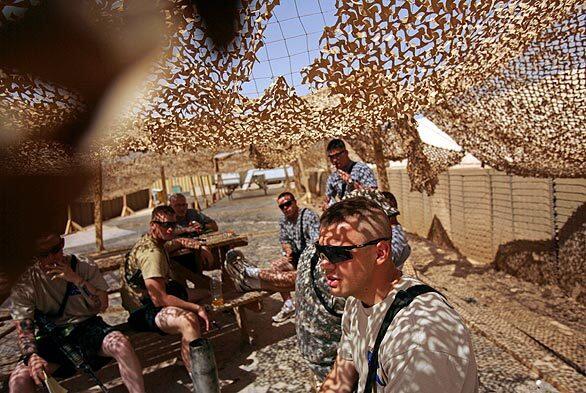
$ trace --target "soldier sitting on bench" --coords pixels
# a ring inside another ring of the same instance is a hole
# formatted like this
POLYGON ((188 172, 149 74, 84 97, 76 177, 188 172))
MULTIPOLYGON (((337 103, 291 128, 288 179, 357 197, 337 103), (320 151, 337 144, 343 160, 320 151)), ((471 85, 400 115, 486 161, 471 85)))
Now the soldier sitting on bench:
POLYGON ((35 392, 35 384, 40 385, 45 378, 45 374, 66 377, 71 376, 77 371, 72 352, 76 352, 94 370, 106 364, 109 358, 114 358, 118 362, 121 378, 129 391, 135 393, 144 392, 144 384, 141 365, 127 337, 104 322, 97 314, 104 311, 108 306, 108 287, 97 266, 85 258, 74 255, 63 255, 64 240, 55 233, 41 237, 37 242, 38 252, 35 263, 20 278, 13 288, 11 296, 12 304, 11 313, 17 327, 19 347, 22 353, 21 361, 11 375, 9 385, 10 392, 35 392), (35 328, 39 328, 39 334, 35 338, 35 328))
POLYGON ((182 334, 181 356, 187 369, 195 383, 194 372, 191 367, 195 354, 193 345, 201 336, 202 332, 200 319, 205 325, 205 329, 209 331, 209 319, 204 307, 189 301, 188 296, 188 290, 183 286, 170 278, 172 272, 168 253, 164 246, 166 242, 172 240, 175 236, 174 231, 177 224, 174 209, 169 206, 157 206, 152 212, 149 230, 135 245, 127 256, 125 261, 121 268, 121 275, 123 282, 121 293, 124 307, 130 311, 129 326, 138 331, 148 331, 163 334, 182 334))

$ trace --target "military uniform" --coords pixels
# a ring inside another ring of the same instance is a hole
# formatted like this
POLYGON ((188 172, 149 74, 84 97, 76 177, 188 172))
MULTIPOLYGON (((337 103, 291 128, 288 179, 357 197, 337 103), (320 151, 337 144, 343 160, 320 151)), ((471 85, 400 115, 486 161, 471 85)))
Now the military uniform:
MULTIPOLYGON (((11 316, 16 321, 29 319, 34 321, 36 311, 44 314, 48 320, 56 325, 59 332, 64 336, 66 341, 78 347, 86 360, 94 370, 99 369, 110 360, 99 355, 104 338, 115 329, 108 325, 98 316, 95 307, 89 304, 79 288, 62 279, 52 279, 42 271, 41 267, 36 263, 24 272, 12 289, 11 298, 11 316), (61 315, 57 315, 67 290, 69 294, 61 315)), ((60 377, 68 377, 76 373, 76 367, 62 352, 54 341, 48 336, 38 332, 36 339, 37 350, 40 357, 49 362, 60 365, 54 375, 60 377)), ((69 264, 72 258, 76 258, 75 272, 82 278, 96 288, 107 292, 108 286, 97 266, 84 256, 65 256, 69 264)))
POLYGON ((204 231, 207 225, 214 221, 210 217, 201 212, 194 209, 187 209, 186 214, 182 219, 177 219, 177 225, 180 227, 187 227, 190 223, 194 221, 198 223, 204 231))
POLYGON ((311 243, 301 255, 297 269, 296 290, 296 326, 298 346, 304 359, 308 361, 309 366, 319 379, 324 380, 335 360, 339 341, 341 337, 341 318, 330 314, 319 300, 314 288, 313 282, 327 304, 341 314, 343 312, 345 299, 330 296, 324 273, 319 264, 315 267, 314 282, 311 275, 311 260, 315 253, 315 247, 311 243))
MULTIPOLYGON (((345 305, 345 299, 331 296, 324 272, 318 262, 315 269, 314 280, 312 280, 311 269, 311 260, 315 253, 315 248, 312 242, 301 256, 297 269, 296 290, 296 325, 298 344, 301 354, 308 362, 316 377, 323 381, 329 372, 337 356, 338 344, 342 335, 341 318, 345 305), (322 298, 330 308, 341 316, 332 315, 321 302, 317 295, 312 282, 320 293, 322 298)), ((394 225, 392 229, 393 237, 391 243, 393 259, 400 269, 411 252, 401 225, 394 225)), ((378 190, 356 190, 347 194, 345 198, 364 197, 373 200, 389 215, 396 212, 389 202, 378 190)))
POLYGON ((138 330, 154 331, 162 333, 155 323, 155 316, 163 307, 155 307, 150 298, 144 280, 151 278, 163 278, 166 282, 167 293, 187 301, 187 290, 176 281, 171 280, 172 273, 169 255, 163 246, 158 244, 148 233, 138 241, 127 256, 121 267, 122 286, 120 291, 124 307, 130 312, 129 323, 132 327, 138 330))
MULTIPOLYGON (((328 177, 326 185, 326 196, 330 198, 330 205, 336 202, 336 199, 340 200, 353 190, 351 184, 350 186, 343 180, 338 171, 335 171, 328 177)), ((374 172, 365 163, 359 162, 355 162, 349 174, 350 174, 352 180, 358 182, 366 189, 374 189, 378 187, 374 172)))
POLYGON ((294 269, 297 264, 297 260, 307 246, 316 242, 319 236, 319 217, 315 212, 307 208, 301 208, 297 218, 294 223, 283 216, 280 218, 279 225, 280 229, 279 238, 280 242, 289 244, 292 248, 294 256, 293 267, 294 269))

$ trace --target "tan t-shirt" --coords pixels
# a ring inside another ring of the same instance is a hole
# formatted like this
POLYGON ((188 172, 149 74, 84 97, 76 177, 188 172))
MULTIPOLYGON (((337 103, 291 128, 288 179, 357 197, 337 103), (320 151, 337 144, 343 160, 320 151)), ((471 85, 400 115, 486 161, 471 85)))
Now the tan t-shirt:
MULTIPOLYGON (((442 296, 436 293, 428 293, 416 297, 411 304, 396 315, 388 329, 379 349, 379 367, 377 371, 377 383, 373 385, 373 391, 380 392, 478 392, 477 368, 469 333, 456 311, 447 305, 442 296)), ((368 359, 386 312, 392 303, 398 291, 422 283, 411 277, 403 276, 383 302, 366 309, 358 299, 351 297, 347 300, 342 320, 342 336, 337 354, 342 358, 353 362, 359 375, 359 391, 364 391, 368 369, 368 359)))
MULTIPOLYGON (((139 269, 142 273, 143 279, 154 278, 169 278, 171 274, 169 255, 163 246, 159 246, 151 236, 145 234, 135 245, 130 252, 128 256, 128 273, 124 262, 121 267, 121 278, 125 277, 126 272, 130 276, 139 269)), ((131 312, 142 306, 142 301, 148 297, 148 293, 144 286, 144 281, 141 286, 127 284, 124 279, 122 280, 121 295, 124 307, 131 312)))
MULTIPOLYGON (((50 317, 58 312, 66 290, 67 282, 62 279, 51 280, 41 269, 39 265, 35 264, 26 270, 12 289, 11 298, 12 303, 11 312, 13 320, 34 319, 34 311, 38 310, 43 313, 49 315, 49 319, 53 321, 58 326, 71 323, 79 323, 97 314, 85 299, 78 288, 74 286, 66 304, 63 315, 59 318, 50 317)), ((96 288, 107 292, 108 286, 97 266, 86 257, 76 256, 78 260, 76 273, 96 288)))

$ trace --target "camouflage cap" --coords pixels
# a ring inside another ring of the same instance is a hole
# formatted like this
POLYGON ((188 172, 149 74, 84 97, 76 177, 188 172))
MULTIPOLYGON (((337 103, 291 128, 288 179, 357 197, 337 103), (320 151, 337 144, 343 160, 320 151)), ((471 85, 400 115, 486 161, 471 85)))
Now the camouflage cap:
POLYGON ((385 212, 389 217, 393 217, 399 215, 399 210, 393 207, 390 202, 379 190, 371 189, 361 189, 357 190, 354 190, 344 196, 342 200, 359 197, 364 197, 369 199, 373 201, 379 205, 385 212))

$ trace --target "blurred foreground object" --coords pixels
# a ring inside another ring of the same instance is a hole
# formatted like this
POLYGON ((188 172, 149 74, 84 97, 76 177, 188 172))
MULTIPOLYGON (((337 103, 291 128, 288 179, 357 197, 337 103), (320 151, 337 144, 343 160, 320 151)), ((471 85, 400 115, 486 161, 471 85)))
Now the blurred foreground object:
MULTIPOLYGON (((62 232, 64 213, 68 204, 79 194, 92 176, 92 158, 99 159, 97 154, 85 151, 81 156, 80 147, 90 139, 90 130, 102 115, 99 111, 105 100, 116 100, 111 95, 111 88, 123 74, 133 74, 135 64, 143 63, 158 53, 175 14, 196 10, 190 1, 109 0, 73 1, 59 0, 42 1, 6 1, 0 7, 0 183, 0 303, 6 297, 10 284, 27 265, 34 253, 33 241, 43 232, 62 232)), ((216 30, 217 18, 206 21, 211 32, 216 30)), ((222 46, 228 38, 231 29, 224 29, 222 46)))

